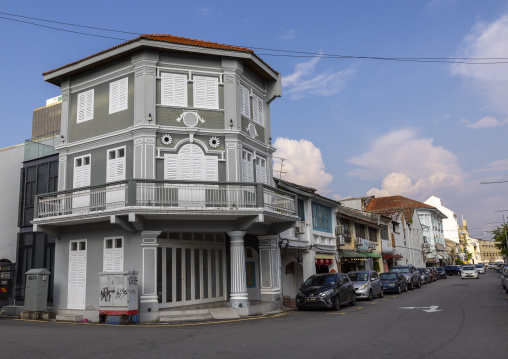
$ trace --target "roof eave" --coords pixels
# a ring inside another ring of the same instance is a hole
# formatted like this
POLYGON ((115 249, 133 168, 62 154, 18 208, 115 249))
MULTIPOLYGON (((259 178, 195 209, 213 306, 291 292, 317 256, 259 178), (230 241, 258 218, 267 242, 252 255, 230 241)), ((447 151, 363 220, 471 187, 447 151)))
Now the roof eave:
POLYGON ((230 50, 218 49, 187 45, 171 43, 147 39, 141 39, 128 42, 123 45, 92 57, 77 62, 68 66, 62 67, 54 71, 49 71, 44 76, 44 80, 50 83, 60 86, 63 79, 94 68, 101 65, 114 61, 127 53, 131 53, 143 49, 156 49, 169 50, 179 52, 196 53, 209 55, 234 57, 250 61, 264 73, 269 80, 277 81, 279 77, 279 73, 272 69, 261 60, 257 55, 253 54, 230 50))

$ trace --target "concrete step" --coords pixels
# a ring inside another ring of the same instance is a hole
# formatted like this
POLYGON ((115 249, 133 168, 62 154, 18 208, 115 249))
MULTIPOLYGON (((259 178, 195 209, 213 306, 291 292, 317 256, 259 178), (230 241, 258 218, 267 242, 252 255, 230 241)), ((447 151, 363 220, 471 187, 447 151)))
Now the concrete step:
POLYGON ((205 314, 209 313, 209 309, 207 308, 189 308, 187 309, 176 309, 162 310, 160 311, 160 315, 176 316, 195 315, 205 314))
POLYGON ((83 315, 64 314, 59 314, 61 315, 56 315, 56 320, 59 321, 77 322, 81 322, 83 319, 83 315))
POLYGON ((192 322, 199 321, 208 320, 213 318, 211 314, 209 313, 202 313, 200 314, 194 314, 170 315, 166 314, 162 315, 159 316, 159 322, 165 323, 182 322, 192 322))

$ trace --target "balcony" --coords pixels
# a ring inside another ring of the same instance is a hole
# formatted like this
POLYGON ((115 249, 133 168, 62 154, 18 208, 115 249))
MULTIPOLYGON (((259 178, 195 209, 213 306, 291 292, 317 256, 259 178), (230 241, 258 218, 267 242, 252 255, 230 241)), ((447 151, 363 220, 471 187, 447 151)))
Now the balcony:
POLYGON ((261 216, 259 221, 272 223, 289 221, 296 222, 295 202, 296 196, 266 185, 254 183, 184 182, 148 180, 130 180, 94 186, 36 196, 36 212, 33 225, 54 225, 58 226, 92 222, 109 221, 111 216, 138 215, 153 219, 200 219, 221 220, 236 219, 247 216, 261 216))

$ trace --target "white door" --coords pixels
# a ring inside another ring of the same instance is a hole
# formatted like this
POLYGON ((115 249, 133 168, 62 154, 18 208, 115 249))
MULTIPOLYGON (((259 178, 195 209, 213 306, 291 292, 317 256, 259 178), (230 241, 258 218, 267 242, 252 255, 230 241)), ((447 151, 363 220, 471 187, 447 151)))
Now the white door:
POLYGON ((86 240, 70 241, 69 262, 68 285, 68 300, 67 309, 85 309, 86 287, 86 281, 87 245, 86 240))
MULTIPOLYGON (((78 188, 90 186, 90 173, 91 167, 90 162, 91 158, 90 154, 85 156, 77 157, 74 161, 74 169, 73 188, 78 188)), ((72 199, 72 203, 73 213, 86 213, 90 211, 90 190, 85 190, 83 191, 78 191, 74 192, 72 199)))

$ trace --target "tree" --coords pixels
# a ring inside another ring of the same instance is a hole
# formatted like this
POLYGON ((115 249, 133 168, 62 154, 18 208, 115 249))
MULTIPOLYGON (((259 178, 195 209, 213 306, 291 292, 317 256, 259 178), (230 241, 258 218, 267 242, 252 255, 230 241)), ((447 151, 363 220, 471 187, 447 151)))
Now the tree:
POLYGON ((506 241, 506 237, 508 233, 508 225, 502 225, 504 226, 500 226, 493 231, 493 235, 492 239, 496 240, 495 241, 495 247, 498 248, 503 256, 508 256, 508 250, 506 241))

